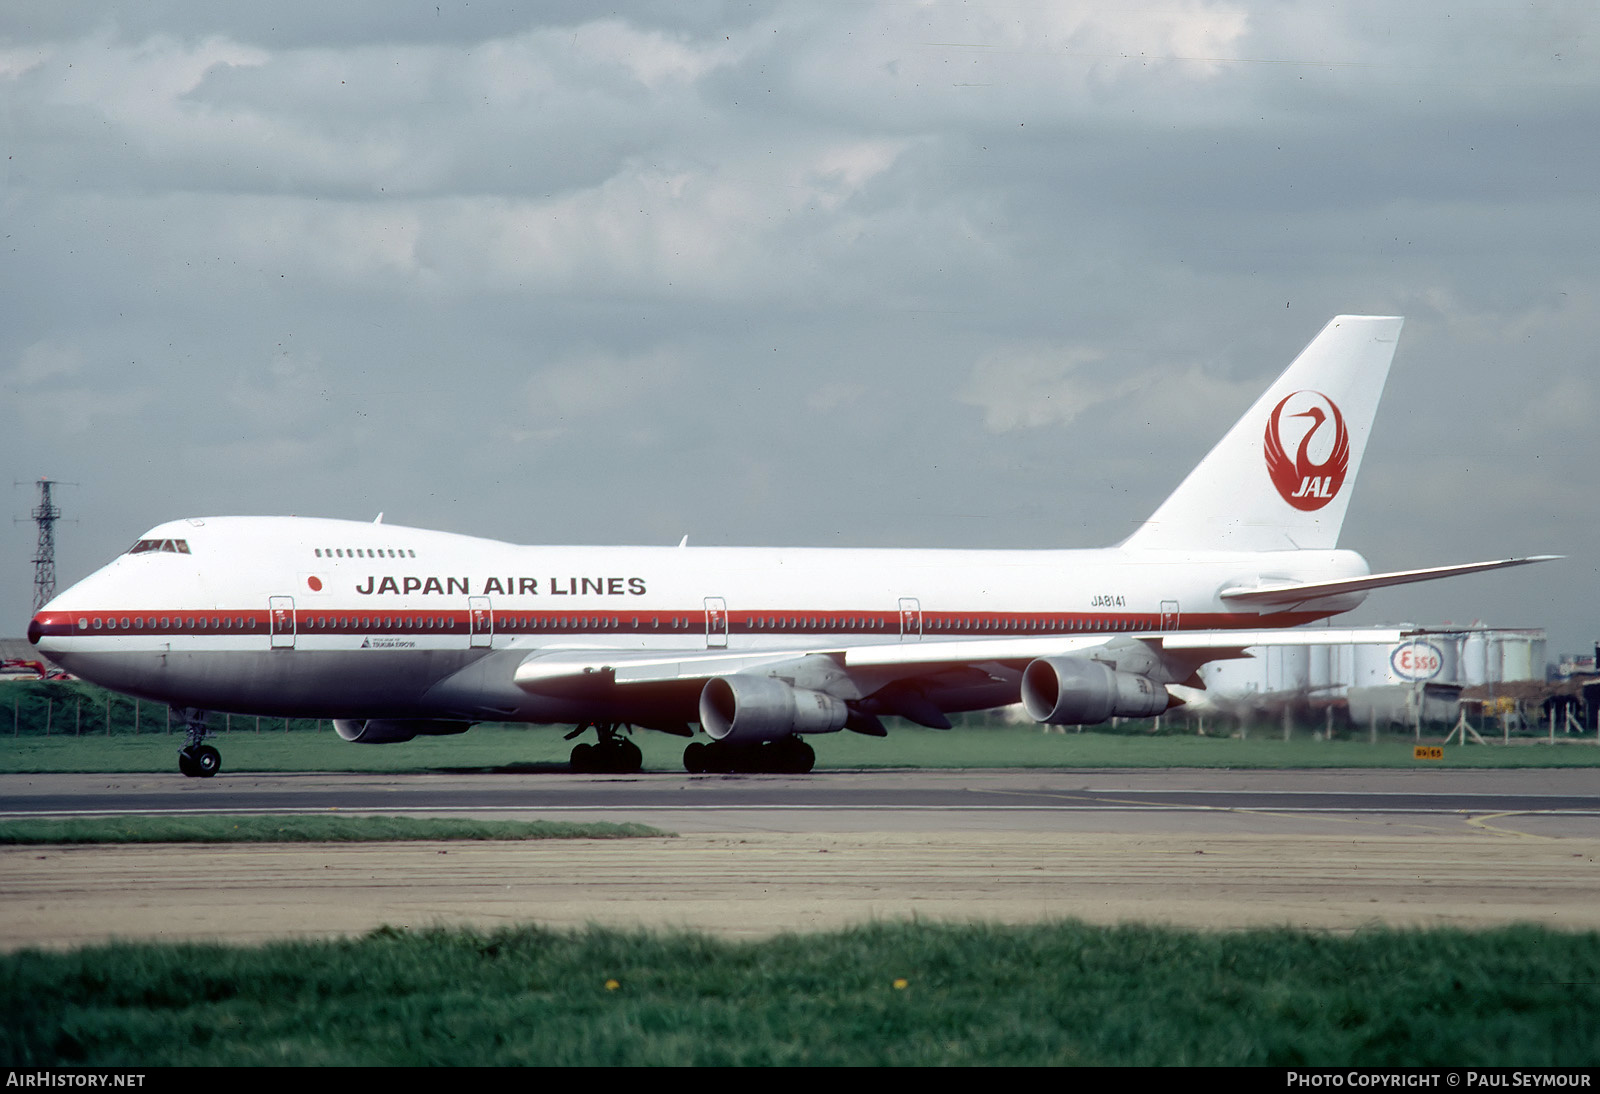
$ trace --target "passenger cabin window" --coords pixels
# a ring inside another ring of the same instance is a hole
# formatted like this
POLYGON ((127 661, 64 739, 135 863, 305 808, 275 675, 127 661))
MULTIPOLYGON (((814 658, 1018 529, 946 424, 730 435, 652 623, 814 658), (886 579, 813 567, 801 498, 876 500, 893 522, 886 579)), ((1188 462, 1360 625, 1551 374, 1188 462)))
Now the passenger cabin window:
POLYGON ((144 553, 153 551, 160 552, 189 554, 190 550, 186 540, 182 539, 143 539, 138 541, 129 549, 128 554, 144 553))

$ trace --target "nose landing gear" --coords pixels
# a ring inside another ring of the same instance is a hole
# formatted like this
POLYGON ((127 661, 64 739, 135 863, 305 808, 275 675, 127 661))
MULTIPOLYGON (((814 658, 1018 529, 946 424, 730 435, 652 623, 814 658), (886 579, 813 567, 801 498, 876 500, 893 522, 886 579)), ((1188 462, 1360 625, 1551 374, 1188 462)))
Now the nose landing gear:
POLYGON ((187 707, 183 712, 186 724, 186 744, 178 751, 179 771, 187 777, 210 778, 221 769, 220 751, 213 747, 202 743, 209 732, 206 712, 187 707))

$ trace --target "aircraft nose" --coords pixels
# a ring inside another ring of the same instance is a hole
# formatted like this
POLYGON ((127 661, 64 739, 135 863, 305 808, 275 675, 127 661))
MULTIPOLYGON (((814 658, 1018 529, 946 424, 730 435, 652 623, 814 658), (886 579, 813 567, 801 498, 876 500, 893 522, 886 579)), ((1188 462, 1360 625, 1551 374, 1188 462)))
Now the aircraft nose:
POLYGON ((26 633, 27 641, 36 648, 43 649, 57 644, 52 641, 53 636, 59 636, 71 633, 71 613, 63 610, 59 603, 60 598, 56 598, 37 610, 30 619, 26 633))

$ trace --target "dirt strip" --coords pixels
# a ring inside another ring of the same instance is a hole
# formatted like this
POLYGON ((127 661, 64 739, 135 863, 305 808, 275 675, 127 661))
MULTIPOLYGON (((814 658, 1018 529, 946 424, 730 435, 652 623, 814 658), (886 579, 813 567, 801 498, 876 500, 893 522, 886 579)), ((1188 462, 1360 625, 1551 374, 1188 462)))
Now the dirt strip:
POLYGON ((413 929, 442 924, 492 927, 530 923, 566 928, 587 925, 704 930, 731 937, 826 929, 874 920, 1036 921, 1069 916, 1102 923, 1138 921, 1221 929, 1273 925, 1349 930, 1373 924, 1475 927, 1524 921, 1564 929, 1600 929, 1600 840, 1495 832, 1409 837, 1344 832, 1334 835, 898 831, 870 832, 691 834, 674 839, 329 845, 15 847, 0 849, 0 948, 66 947, 112 939, 210 939, 240 942, 356 934, 385 924, 413 929))

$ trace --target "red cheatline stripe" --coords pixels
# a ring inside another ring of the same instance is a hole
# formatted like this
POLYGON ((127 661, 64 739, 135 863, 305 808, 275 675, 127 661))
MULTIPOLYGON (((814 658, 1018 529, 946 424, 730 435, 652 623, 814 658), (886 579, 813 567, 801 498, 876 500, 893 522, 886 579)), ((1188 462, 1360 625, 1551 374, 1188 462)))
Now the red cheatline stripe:
MULTIPOLYGON (((131 635, 220 635, 417 634, 704 633, 710 618, 725 617, 730 634, 806 634, 899 635, 903 627, 899 612, 798 611, 794 610, 644 612, 374 611, 363 611, 318 610, 170 612, 43 612, 35 617, 32 632, 42 636, 131 635)), ((903 630, 929 637, 1085 635, 1161 629, 1160 614, 923 612, 907 616, 903 630)), ((1325 617, 1319 613, 1256 615, 1225 613, 1185 613, 1180 617, 1184 630, 1290 627, 1325 617)))

